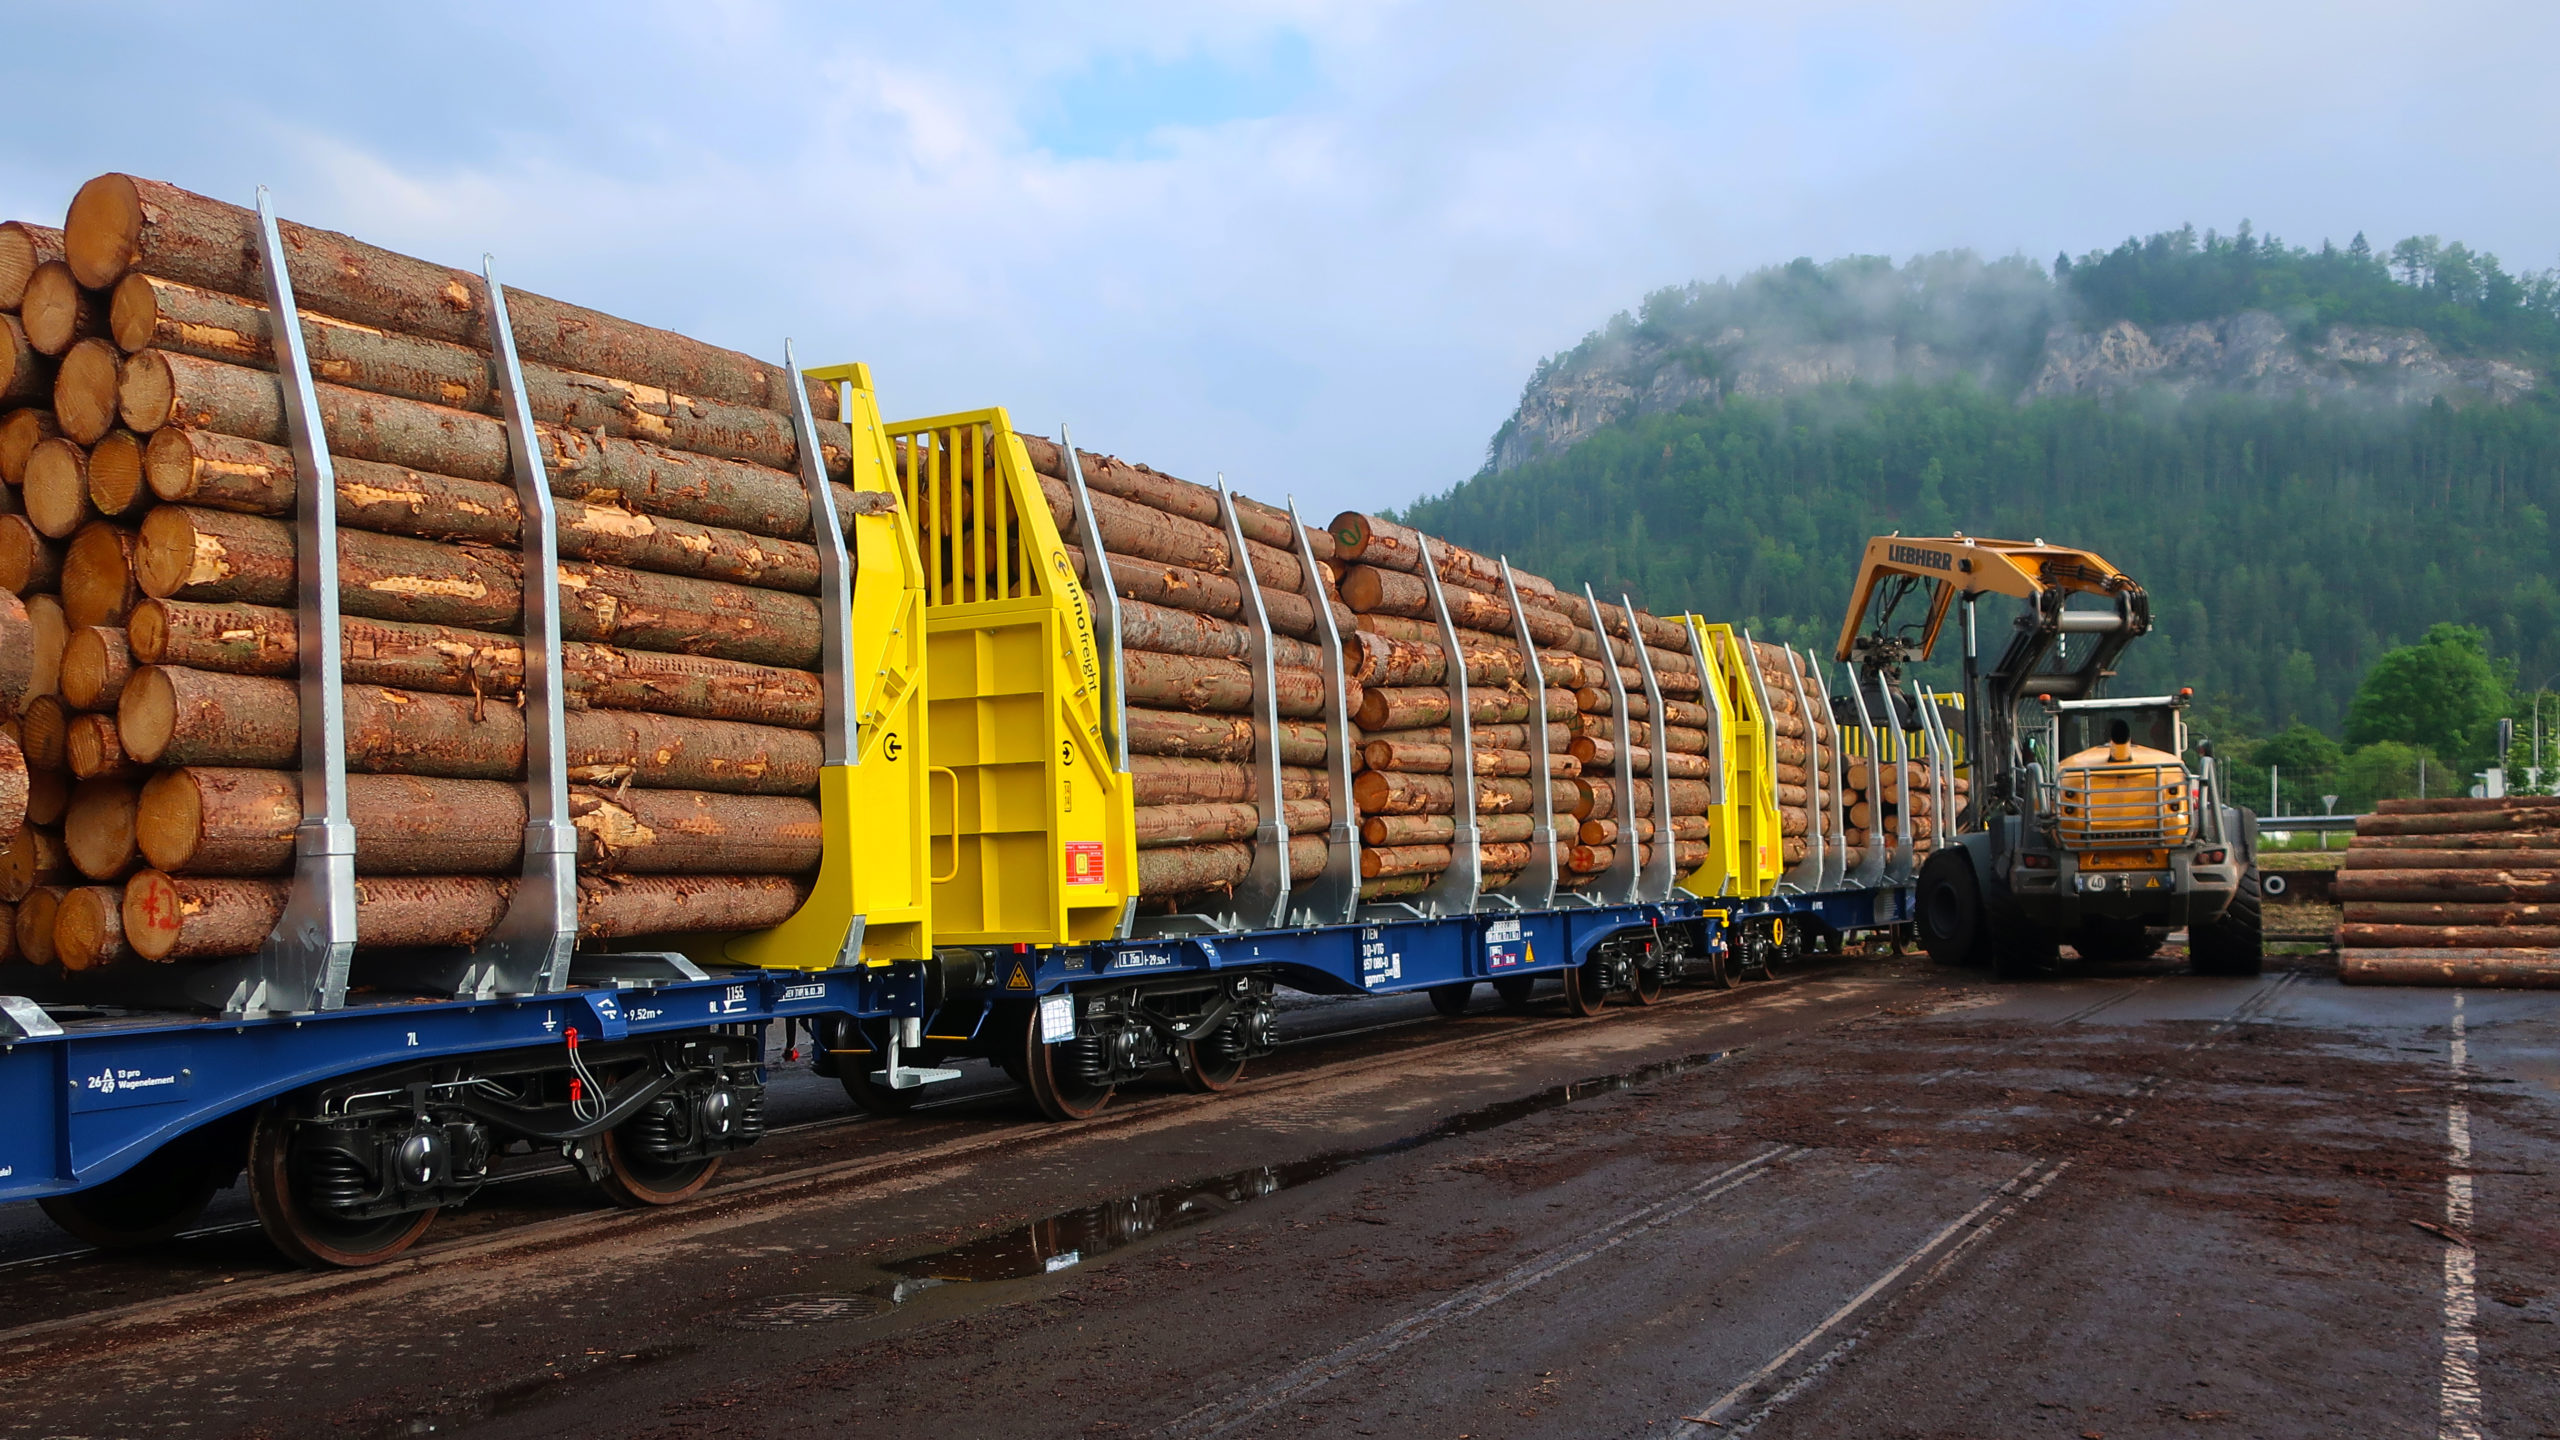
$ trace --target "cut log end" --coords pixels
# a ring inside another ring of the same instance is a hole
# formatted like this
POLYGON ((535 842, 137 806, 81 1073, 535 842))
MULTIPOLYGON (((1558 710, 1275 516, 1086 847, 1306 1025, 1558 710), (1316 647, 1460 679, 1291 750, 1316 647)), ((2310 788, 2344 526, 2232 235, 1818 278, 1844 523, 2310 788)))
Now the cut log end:
POLYGON ((76 194, 68 210, 62 236, 64 258, 73 276, 85 287, 103 290, 115 285, 138 259, 145 217, 139 189, 130 175, 107 173, 85 183, 76 194))

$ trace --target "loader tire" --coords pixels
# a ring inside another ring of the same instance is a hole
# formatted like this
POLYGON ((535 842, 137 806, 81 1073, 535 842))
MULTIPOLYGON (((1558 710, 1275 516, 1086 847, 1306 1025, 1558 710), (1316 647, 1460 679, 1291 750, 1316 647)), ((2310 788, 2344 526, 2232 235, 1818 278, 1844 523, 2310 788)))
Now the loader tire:
POLYGON ((1937 851, 1923 865, 1916 884, 1917 927, 1921 943, 1936 963, 1951 965, 1970 965, 1981 963, 1986 919, 1978 882, 1969 856, 1960 849, 1951 848, 1937 851))
POLYGON ((2208 925, 2190 928, 2190 971, 2199 975, 2251 976, 2261 973, 2263 966, 2262 884, 2258 870, 2253 864, 2243 870, 2233 898, 2223 915, 2208 925))

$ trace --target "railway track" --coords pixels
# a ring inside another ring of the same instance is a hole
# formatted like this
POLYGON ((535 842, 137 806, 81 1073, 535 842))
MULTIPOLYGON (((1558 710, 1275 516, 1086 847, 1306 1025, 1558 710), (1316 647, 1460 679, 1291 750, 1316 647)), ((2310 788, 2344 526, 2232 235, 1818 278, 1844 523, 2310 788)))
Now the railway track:
POLYGON ((567 1215, 532 1205, 508 1208, 508 1195, 576 1174, 569 1164, 545 1165, 508 1174, 493 1183, 499 1204, 467 1212, 400 1260, 366 1270, 314 1273, 255 1269, 254 1219, 202 1227, 157 1250, 132 1254, 69 1247, 0 1263, 18 1294, 21 1315, 52 1297, 78 1295, 102 1275, 126 1276, 147 1263, 167 1282, 163 1290, 101 1306, 78 1307, 0 1330, 0 1357, 20 1355, 68 1332, 205 1322, 216 1313, 267 1300, 302 1300, 362 1289, 389 1276, 407 1276, 527 1249, 631 1242, 710 1212, 732 1213, 784 1205, 811 1192, 915 1180, 1001 1151, 1015 1157, 1069 1146, 1119 1130, 1161 1125, 1235 1102, 1268 1098, 1313 1083, 1352 1080, 1390 1068, 1498 1049, 1537 1031, 1594 1028, 1703 1008, 1741 1008, 1858 971, 1862 957, 1798 968, 1730 990, 1676 989, 1650 1005, 1618 1005, 1586 1019, 1567 1019, 1560 997, 1542 997, 1525 1009, 1480 1009, 1454 1021, 1431 1013, 1289 1036, 1241 1089, 1222 1093, 1134 1092, 1092 1120, 1061 1122, 997 1117, 1023 1108, 1011 1086, 995 1083, 895 1118, 854 1113, 778 1127, 725 1176, 683 1205, 642 1211, 612 1209, 600 1201, 567 1215), (237 1247, 213 1267, 190 1268, 186 1256, 225 1240, 237 1247), (836 1144, 882 1136, 875 1153, 832 1158, 836 1144))

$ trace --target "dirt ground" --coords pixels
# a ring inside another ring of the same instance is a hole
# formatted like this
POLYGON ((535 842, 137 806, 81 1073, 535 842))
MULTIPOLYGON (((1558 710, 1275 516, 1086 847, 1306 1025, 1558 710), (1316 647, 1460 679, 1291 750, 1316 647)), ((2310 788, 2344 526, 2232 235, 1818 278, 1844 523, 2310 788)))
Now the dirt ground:
POLYGON ((898 1141, 843 1131, 675 1214, 594 1216, 553 1196, 375 1273, 285 1274, 244 1241, 219 1254, 66 1261, 10 1274, 28 1306, 0 1336, 1 1435, 932 1435, 1911 1436, 2560 1435, 2560 995, 2343 988, 2316 957, 2253 979, 2200 979, 2163 960, 2011 986, 1911 959, 1866 961, 1590 1022, 1493 1015, 1389 1031, 1289 1059, 1230 1097, 1136 1096, 1085 1127, 1031 1127, 1007 1094, 956 1107, 898 1141))

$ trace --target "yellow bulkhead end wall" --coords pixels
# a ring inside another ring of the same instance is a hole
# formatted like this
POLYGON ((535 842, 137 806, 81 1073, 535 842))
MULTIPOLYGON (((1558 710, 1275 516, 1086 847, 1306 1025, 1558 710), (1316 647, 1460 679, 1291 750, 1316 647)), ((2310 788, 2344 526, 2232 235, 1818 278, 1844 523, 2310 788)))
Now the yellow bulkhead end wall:
POLYGON ((1730 624, 1709 624, 1692 615, 1685 621, 1697 629, 1715 683, 1708 686, 1726 737, 1724 801, 1713 809, 1707 862, 1681 882, 1683 888, 1703 897, 1755 898, 1771 894, 1786 867, 1775 795, 1774 732, 1759 704, 1741 637, 1730 624))
POLYGON ((950 945, 1063 944, 1111 938, 1136 890, 1133 785, 1113 764, 1104 743, 1105 677, 1086 597, 1037 475, 1004 410, 993 409, 900 422, 889 427, 892 473, 924 567, 927 647, 927 717, 933 761, 928 810, 936 940, 950 945))
MULTIPOLYGON (((1734 833, 1736 811, 1744 792, 1736 769, 1742 747, 1735 739, 1739 717, 1725 684, 1711 659, 1702 680, 1701 701, 1715 714, 1719 734, 1729 738, 1711 758, 1721 772, 1710 779, 1715 791, 1707 815, 1710 839, 1706 860, 1674 882, 1680 890, 1705 899, 1728 893, 1724 888, 1729 873, 1716 848, 1716 838, 1734 833)), ((1695 613, 1675 617, 1675 622, 1693 631, 1701 654, 1713 657, 1708 623, 1695 613)))
MULTIPOLYGON (((789 920, 766 931, 672 937, 670 942, 701 963, 815 971, 836 966, 856 919, 863 923, 856 958, 872 966, 927 957, 933 943, 925 816, 928 761, 922 677, 926 655, 923 572, 911 529, 895 507, 867 504, 843 525, 852 571, 849 666, 852 678, 851 764, 822 766, 817 781, 823 856, 808 898, 789 920)), ((808 379, 837 383, 850 436, 850 489, 873 496, 894 495, 890 448, 866 365, 852 364, 805 371, 808 379)))
MULTIPOLYGON (((820 969, 835 964, 848 928, 858 916, 863 926, 858 954, 861 962, 878 965, 930 955, 933 937, 926 828, 929 746, 923 706, 926 654, 924 573, 912 530, 898 508, 867 505, 844 525, 853 567, 850 670, 853 678, 852 764, 822 767, 818 787, 824 852, 808 902, 780 927, 726 938, 715 959, 774 968, 820 969)), ((866 365, 846 365, 806 371, 808 378, 839 383, 851 440, 850 487, 860 493, 895 495, 891 450, 866 365)))

